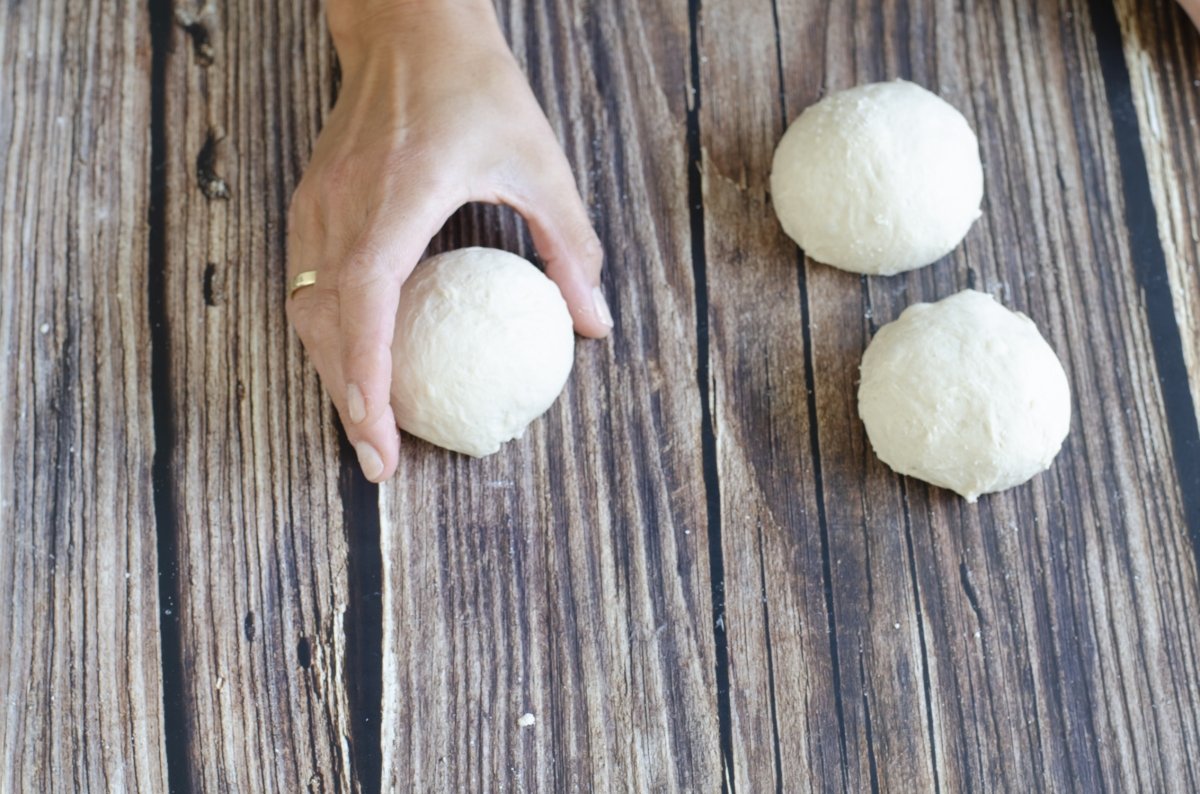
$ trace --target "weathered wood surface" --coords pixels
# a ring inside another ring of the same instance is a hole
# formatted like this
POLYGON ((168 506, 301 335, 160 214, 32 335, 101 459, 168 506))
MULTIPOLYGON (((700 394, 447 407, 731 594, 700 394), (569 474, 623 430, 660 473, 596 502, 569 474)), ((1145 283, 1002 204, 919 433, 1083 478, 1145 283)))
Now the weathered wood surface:
POLYGON ((1200 168, 1200 75, 1195 65, 1200 62, 1200 38, 1190 26, 1182 9, 1173 4, 1117 0, 1115 5, 1120 21, 1125 58, 1130 74, 1131 95, 1136 107, 1140 141, 1145 157, 1161 243, 1163 248, 1176 316, 1179 325, 1194 405, 1200 410, 1200 304, 1200 168))
POLYGON ((0 791, 166 790, 160 661, 155 527, 151 483, 154 441, 146 293, 149 165, 150 62, 144 4, 122 9, 108 2, 5 3, 0 19, 0 220, 0 491, 0 791))
POLYGON ((1194 787, 1200 772, 1188 750, 1200 730, 1195 700, 1197 577, 1184 489, 1195 486, 1195 421, 1186 400, 1182 416, 1167 416, 1186 381, 1161 379, 1160 362, 1181 365, 1179 340, 1149 312, 1168 291, 1152 292, 1154 253, 1142 250, 1144 207, 1126 207, 1139 176, 1118 153, 1110 82, 1122 76, 1100 64, 1109 9, 1100 4, 1003 2, 965 11, 953 3, 749 3, 708 1, 701 6, 699 94, 714 381, 727 593, 741 595, 729 613, 735 785, 746 790, 823 788, 911 790, 1156 790, 1194 787), (970 285, 990 291, 1035 319, 1063 360, 1074 388, 1073 431, 1052 471, 1027 485, 969 506, 950 493, 893 475, 871 453, 854 405, 858 362, 873 331, 914 301, 938 299, 970 285), (931 268, 891 279, 864 279, 807 261, 801 265, 771 216, 766 191, 772 148, 789 120, 827 91, 899 76, 935 89, 964 112, 980 135, 987 193, 983 216, 958 252, 931 268), (744 41, 779 43, 747 49, 744 41))
MULTIPOLYGON (((395 481, 381 488, 384 578, 383 777, 386 790, 473 791, 527 790, 712 791, 721 785, 704 470, 697 432, 701 418, 687 186, 687 16, 682 3, 642 3, 638 15, 614 0, 595 3, 512 2, 501 6, 505 28, 570 156, 607 250, 605 286, 619 329, 610 342, 580 341, 568 389, 543 420, 497 456, 474 461, 408 438, 395 481), (516 724, 526 712, 537 721, 528 728, 516 724)), ((515 215, 487 210, 463 213, 437 245, 489 244, 534 254, 515 215)))
POLYGON ((172 541, 174 582, 173 631, 178 664, 171 696, 177 713, 179 758, 172 757, 173 783, 200 791, 347 791, 353 789, 352 720, 347 674, 348 540, 339 467, 338 433, 330 407, 285 318, 283 302, 285 209, 333 93, 333 55, 317 3, 218 2, 174 5, 174 16, 158 19, 165 49, 162 76, 162 241, 158 344, 165 350, 161 408, 170 422, 160 441, 170 466, 170 496, 159 518, 172 541))
MULTIPOLYGON (((570 156, 607 251, 605 286, 619 326, 609 342, 580 341, 568 392, 523 439, 478 462, 406 438, 397 480, 378 489, 363 483, 282 309, 285 205, 336 92, 336 64, 315 1, 145 4, 8 4, 0 34, 0 60, 13 88, 0 96, 0 335, 9 374, 0 388, 0 519, 13 541, 1 545, 0 790, 623 790, 1189 790, 1200 788, 1197 542, 1200 538, 1198 146, 1200 38, 1169 2, 866 0, 503 0, 500 18, 570 156), (856 365, 871 334, 913 301, 941 298, 971 285, 1036 319, 1069 371, 1075 408, 1071 437, 1049 474, 975 505, 890 472, 874 458, 855 413, 856 365), (860 279, 805 260, 776 225, 766 184, 773 147, 788 121, 827 91, 894 76, 920 81, 961 109, 979 133, 985 165, 985 214, 959 250, 936 266, 892 279, 860 279)), ((487 243, 533 255, 522 224, 511 212, 473 207, 455 218, 433 248, 487 243)))

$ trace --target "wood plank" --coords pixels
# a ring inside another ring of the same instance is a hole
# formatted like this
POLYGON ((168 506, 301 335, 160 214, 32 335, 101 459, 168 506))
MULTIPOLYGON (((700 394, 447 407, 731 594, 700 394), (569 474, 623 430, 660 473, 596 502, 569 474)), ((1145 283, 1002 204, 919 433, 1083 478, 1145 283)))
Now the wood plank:
POLYGON ((1200 216, 1200 199, 1195 188, 1200 179, 1200 35, 1179 5, 1164 3, 1137 3, 1126 0, 1115 0, 1137 119, 1159 233, 1167 265, 1167 273, 1194 402, 1200 407, 1200 216))
MULTIPOLYGON (((522 438, 486 460, 467 460, 406 436, 396 479, 381 489, 385 577, 383 778, 386 790, 483 790, 713 791, 721 782, 705 487, 698 435, 702 415, 696 386, 697 342, 687 189, 687 20, 682 3, 644 1, 635 12, 616 0, 552 3, 512 1, 501 4, 503 24, 567 150, 607 251, 604 285, 618 323, 610 342, 579 341, 574 372, 562 397, 522 438), (537 721, 519 729, 517 719, 528 711, 537 721)), ((435 248, 486 243, 533 255, 526 233, 510 213, 472 209, 450 224, 435 248)))
MULTIPOLYGON (((795 246, 778 233, 767 193, 771 154, 782 129, 779 68, 776 57, 774 9, 770 2, 746 3, 735 0, 707 0, 701 5, 697 40, 698 110, 701 148, 712 404, 720 486, 733 744, 732 783, 742 791, 793 789, 800 768, 814 787, 846 785, 841 693, 835 685, 839 674, 826 594, 827 540, 822 528, 821 465, 813 440, 809 393, 808 326, 795 246)), ((811 332, 824 332, 824 318, 811 332)))
POLYGON ((1174 457, 1154 344, 1130 241, 1123 173, 1087 4, 1000 2, 966 11, 949 2, 735 4, 710 1, 701 5, 700 94, 715 426, 719 450, 733 713, 754 727, 735 731, 735 784, 745 790, 818 788, 919 790, 1148 788, 1194 784, 1199 771, 1186 749, 1200 727, 1195 679, 1197 579, 1178 473, 1192 464, 1174 457), (1073 431, 1052 471, 1029 484, 970 506, 948 493, 892 474, 871 453, 856 412, 857 365, 872 332, 912 302, 942 298, 969 285, 988 290, 1035 319, 1063 360, 1076 394, 1073 431), (786 123, 826 91, 901 76, 923 83, 963 110, 981 137, 986 183, 985 215, 959 250, 939 265, 892 279, 862 279, 806 260, 800 269, 764 198, 772 150, 786 123), (777 736, 774 752, 762 746, 769 729, 777 736), (768 45, 778 17, 779 51, 768 45))
POLYGON ((144 4, 44 2, 6 4, 0 14, 0 70, 7 86, 0 94, 0 342, 6 375, 0 382, 0 557, 0 772, 1 791, 111 790, 159 792, 167 790, 159 631, 152 465, 154 450, 147 302, 150 68, 148 23, 144 4))
POLYGON ((169 353, 169 382, 165 400, 172 424, 168 449, 179 582, 177 610, 186 747, 182 778, 198 790, 354 791, 353 730, 347 682, 347 530, 338 471, 343 460, 333 413, 284 314, 285 217, 288 200, 332 98, 332 53, 318 3, 230 1, 176 6, 164 76, 165 224, 163 338, 169 353))

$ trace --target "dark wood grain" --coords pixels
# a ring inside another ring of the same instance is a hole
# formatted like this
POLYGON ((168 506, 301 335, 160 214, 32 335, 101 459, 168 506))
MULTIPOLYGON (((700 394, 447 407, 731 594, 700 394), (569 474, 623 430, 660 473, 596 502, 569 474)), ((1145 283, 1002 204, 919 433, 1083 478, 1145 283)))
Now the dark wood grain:
POLYGON ((1179 7, 1172 3, 1141 3, 1119 0, 1114 3, 1120 23, 1132 97, 1136 107, 1139 138, 1146 162, 1159 235, 1164 252, 1175 317, 1177 318, 1194 405, 1200 406, 1200 280, 1200 203, 1195 186, 1200 185, 1200 36, 1179 7))
MULTIPOLYGON (((0 521, 9 531, 0 547, 0 790, 563 791, 1179 791, 1200 789, 1199 743, 1200 365, 1200 137, 1200 38, 1172 3, 1125 0, 896 0, 503 0, 500 20, 569 156, 607 252, 604 286, 618 323, 610 341, 580 341, 565 394, 520 440, 478 461, 406 437, 397 478, 379 489, 362 481, 315 375, 283 315, 285 207, 336 92, 337 68, 316 1, 146 4, 7 3, 0 38, 0 260, 0 521), (1053 468, 1030 483, 975 504, 891 472, 874 457, 856 412, 857 364, 872 334, 914 301, 939 299, 971 285, 1032 316, 1063 361, 1073 388, 1073 429, 1053 468), (979 135, 987 182, 984 215, 958 250, 937 265, 894 278, 864 279, 807 260, 779 230, 767 190, 772 150, 789 121, 826 92, 896 76, 919 81, 961 109, 979 135)), ((431 251, 481 243, 535 257, 522 221, 507 209, 468 207, 448 224, 431 251)))
POLYGON ((220 3, 175 6, 165 64, 163 117, 165 206, 162 345, 170 352, 163 410, 170 415, 166 443, 172 489, 169 516, 177 550, 180 680, 186 748, 180 777, 202 791, 347 791, 355 789, 346 660, 347 538, 339 480, 338 432, 329 405, 284 316, 284 241, 286 205, 332 97, 333 57, 317 3, 220 3))
POLYGON ((166 791, 167 781, 160 663, 155 521, 150 477, 154 448, 146 294, 150 89, 149 30, 144 6, 97 2, 6 3, 0 13, 0 200, 0 343, 4 364, 0 384, 0 671, 0 791, 166 791))
POLYGON ((742 618, 753 641, 730 648, 753 662, 731 666, 734 711, 758 717, 755 731, 736 731, 735 778, 745 790, 819 788, 915 790, 1188 788, 1198 773, 1186 749, 1197 729, 1195 615, 1198 587, 1179 473, 1194 463, 1175 456, 1166 414, 1155 346, 1135 258, 1122 168, 1097 47, 1091 9, 1079 3, 1001 3, 964 10, 950 3, 710 3, 701 6, 701 92, 706 228, 718 439, 732 439, 720 461, 723 502, 751 494, 749 510, 723 510, 727 593, 763 593, 729 616, 732 639, 742 618), (872 454, 856 415, 857 365, 872 332, 912 302, 942 298, 967 286, 988 290, 1033 317, 1063 359, 1073 386, 1075 414, 1071 436, 1053 469, 1027 485, 968 506, 954 495, 892 474, 872 454), (902 76, 936 90, 965 113, 980 135, 987 188, 984 215, 957 253, 931 268, 891 279, 862 279, 806 260, 798 273, 764 196, 773 145, 789 121, 826 91, 902 76), (765 746, 764 702, 772 704, 775 764, 765 746))
POLYGON ((733 741, 732 782, 743 791, 792 789, 801 777, 830 786, 845 786, 846 752, 838 649, 827 590, 828 546, 821 489, 822 459, 811 433, 812 362, 807 352, 810 334, 825 333, 829 315, 809 325, 795 247, 778 232, 767 193, 770 157, 782 129, 781 93, 775 34, 775 12, 771 3, 705 2, 700 8, 697 43, 698 113, 712 385, 711 396, 720 484, 733 741))
MULTIPOLYGON (((611 341, 579 341, 574 370, 564 395, 524 436, 488 459, 471 460, 407 438, 396 481, 381 489, 385 576, 383 781, 387 790, 486 790, 714 791, 721 783, 705 489, 698 435, 701 419, 696 380, 697 354, 687 186, 687 17, 681 3, 642 3, 635 14, 621 2, 504 3, 501 15, 509 37, 569 154, 606 246, 605 288, 618 323, 611 341), (530 728, 516 724, 525 712, 537 720, 530 728)), ((485 244, 533 253, 513 215, 474 211, 453 222, 438 246, 485 244)))

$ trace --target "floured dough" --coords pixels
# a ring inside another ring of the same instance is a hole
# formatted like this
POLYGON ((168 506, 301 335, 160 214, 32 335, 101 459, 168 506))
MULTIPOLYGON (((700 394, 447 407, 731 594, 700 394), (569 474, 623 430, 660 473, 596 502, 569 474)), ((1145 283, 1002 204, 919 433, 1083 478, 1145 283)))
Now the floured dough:
POLYGON ((547 410, 560 394, 571 371, 574 351, 573 326, 569 311, 556 285, 527 260, 507 252, 485 248, 466 248, 437 255, 420 264, 404 285, 396 323, 391 401, 400 428, 442 447, 477 457, 495 453, 504 442, 522 435, 527 425, 547 410))
POLYGON ((879 329, 862 358, 859 411, 876 454, 894 470, 955 491, 974 503, 980 495, 1019 485, 1050 466, 1068 432, 1071 414, 1069 385, 1061 363, 1028 316, 1005 309, 989 295, 968 289, 939 302, 910 305, 897 320, 879 329))
POLYGON ((888 275, 931 264, 955 249, 979 215, 984 183, 977 139, 962 114, 939 97, 913 83, 898 81, 865 85, 829 95, 803 112, 791 125, 776 148, 771 177, 772 200, 783 228, 812 258, 851 272, 888 275))

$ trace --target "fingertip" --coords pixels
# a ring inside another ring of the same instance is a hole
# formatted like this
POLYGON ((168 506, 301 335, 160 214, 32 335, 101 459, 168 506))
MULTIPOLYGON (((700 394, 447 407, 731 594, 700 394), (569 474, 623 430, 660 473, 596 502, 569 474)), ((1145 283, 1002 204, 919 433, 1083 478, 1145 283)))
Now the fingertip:
POLYGON ((372 482, 379 482, 383 479, 384 465, 381 453, 368 441, 364 439, 357 442, 353 445, 357 456, 360 468, 366 479, 372 482))
POLYGON ((381 257, 361 253, 350 256, 339 278, 338 307, 338 320, 341 339, 341 366, 346 388, 343 396, 349 420, 357 427, 375 425, 388 407, 391 378, 393 333, 401 286, 398 274, 381 263, 381 257))
POLYGON ((574 329, 580 336, 597 339, 605 338, 610 335, 613 329, 613 319, 605 297, 598 286, 590 289, 577 291, 581 294, 574 300, 564 292, 572 318, 574 329))
POLYGON ((547 243, 539 247, 546 269, 546 275, 557 284, 570 311, 576 332, 585 337, 602 338, 610 334, 614 326, 613 314, 600 283, 603 255, 600 244, 591 227, 587 227, 574 237, 575 245, 556 246, 547 243))
POLYGON ((614 326, 614 320, 606 298, 601 287, 597 285, 593 287, 591 292, 592 302, 592 313, 599 326, 599 332, 597 335, 601 337, 607 336, 612 330, 614 326))
POLYGON ((393 414, 389 406, 384 415, 372 424, 368 430, 352 439, 352 444, 361 470, 365 478, 374 483, 381 483, 393 476, 398 465, 400 441, 393 414))
POLYGON ((517 193, 505 197, 505 201, 518 209, 528 222, 535 246, 545 266, 546 275, 557 284, 568 306, 576 332, 585 337, 602 338, 610 334, 614 325, 613 313, 600 286, 600 276, 604 263, 604 250, 564 160, 561 169, 552 170, 542 185, 527 196, 517 193))

